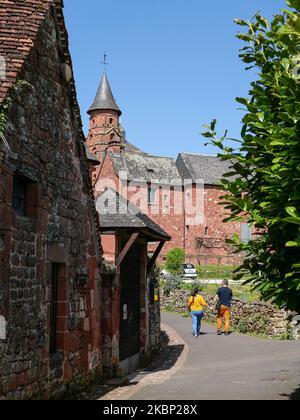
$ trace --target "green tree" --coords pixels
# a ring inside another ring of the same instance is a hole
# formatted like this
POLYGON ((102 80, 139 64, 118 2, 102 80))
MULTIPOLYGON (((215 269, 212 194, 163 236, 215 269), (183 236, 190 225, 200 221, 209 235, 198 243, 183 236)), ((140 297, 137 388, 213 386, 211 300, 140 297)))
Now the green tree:
POLYGON ((248 65, 247 70, 254 67, 258 72, 258 79, 252 83, 249 98, 237 98, 237 102, 243 105, 246 113, 243 119, 242 140, 233 140, 240 143, 237 148, 229 140, 226 133, 222 138, 217 136, 215 119, 203 136, 220 149, 220 158, 231 162, 231 171, 225 175, 222 182, 226 192, 223 200, 229 213, 226 221, 245 219, 259 231, 249 243, 241 243, 237 236, 231 241, 236 247, 237 252, 246 252, 245 264, 238 270, 240 278, 250 273, 254 288, 260 291, 264 299, 271 300, 280 306, 300 312, 300 82, 300 0, 288 0, 288 5, 291 9, 282 11, 269 22, 263 17, 257 14, 252 21, 236 20, 237 24, 246 29, 237 37, 246 43, 239 56, 248 65))
POLYGON ((171 274, 176 275, 180 274, 182 270, 182 265, 184 264, 185 260, 185 254, 183 250, 179 248, 174 248, 167 254, 166 261, 166 268, 171 274))

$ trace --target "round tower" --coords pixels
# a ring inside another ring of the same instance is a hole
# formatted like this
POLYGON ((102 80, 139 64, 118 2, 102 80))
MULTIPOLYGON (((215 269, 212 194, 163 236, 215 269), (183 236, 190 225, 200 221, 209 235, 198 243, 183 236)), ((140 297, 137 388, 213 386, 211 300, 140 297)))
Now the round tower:
POLYGON ((90 124, 87 142, 88 147, 91 153, 102 163, 106 155, 109 151, 116 153, 121 153, 122 137, 122 130, 119 120, 122 113, 117 104, 113 95, 106 73, 104 71, 94 102, 87 112, 90 116, 90 124))

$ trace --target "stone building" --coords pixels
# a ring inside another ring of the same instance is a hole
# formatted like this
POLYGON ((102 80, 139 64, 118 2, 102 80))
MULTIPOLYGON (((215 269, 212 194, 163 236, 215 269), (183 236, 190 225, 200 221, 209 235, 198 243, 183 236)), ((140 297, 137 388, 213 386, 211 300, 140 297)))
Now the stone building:
POLYGON ((220 198, 223 193, 220 183, 223 174, 229 171, 230 165, 213 156, 195 155, 187 153, 180 153, 177 159, 150 155, 142 151, 127 141, 125 131, 120 122, 122 113, 114 98, 106 73, 104 73, 94 101, 88 112, 90 116, 90 125, 87 141, 89 151, 100 164, 95 167, 91 162, 90 169, 95 197, 98 198, 106 188, 112 188, 119 192, 124 198, 128 199, 160 226, 170 235, 171 241, 165 246, 161 255, 162 260, 170 249, 176 247, 183 248, 190 262, 205 264, 225 264, 240 263, 241 257, 235 255, 226 243, 226 239, 231 239, 236 232, 245 240, 249 239, 252 233, 247 224, 238 222, 229 224, 223 223, 226 213, 224 206, 220 206, 220 198))
MULTIPOLYGON (((136 210, 119 219, 112 214, 99 214, 96 210, 89 169, 97 170, 99 160, 86 146, 76 93, 61 0, 0 1, 0 55, 5 58, 6 73, 0 83, 0 399, 12 398, 19 399, 46 398, 62 392, 74 384, 84 384, 96 377, 125 373, 148 361, 160 345, 160 310, 157 282, 153 266, 168 236, 157 224, 136 210), (148 258, 148 241, 159 242, 153 256, 148 258)), ((111 118, 117 117, 119 111, 110 110, 111 118)), ((116 144, 119 131, 115 130, 116 144)), ((114 195, 115 201, 119 203, 118 195, 114 195)))
POLYGON ((1 115, 0 158, 0 397, 23 399, 47 397, 63 390, 66 383, 87 380, 101 370, 102 360, 100 264, 102 260, 99 236, 99 222, 94 205, 85 150, 85 143, 76 96, 61 1, 17 0, 13 1, 0 1, 0 54, 4 56, 6 64, 6 75, 0 83, 0 111, 1 115))
POLYGON ((129 202, 123 198, 115 191, 108 189, 97 199, 96 206, 100 218, 102 246, 106 263, 103 272, 103 306, 102 310, 103 350, 103 365, 106 370, 115 372, 122 375, 132 372, 141 364, 147 364, 153 355, 160 347, 160 321, 159 280, 154 270, 156 260, 165 244, 171 239, 166 232, 129 202), (151 259, 148 258, 148 243, 157 242, 157 246, 151 259))

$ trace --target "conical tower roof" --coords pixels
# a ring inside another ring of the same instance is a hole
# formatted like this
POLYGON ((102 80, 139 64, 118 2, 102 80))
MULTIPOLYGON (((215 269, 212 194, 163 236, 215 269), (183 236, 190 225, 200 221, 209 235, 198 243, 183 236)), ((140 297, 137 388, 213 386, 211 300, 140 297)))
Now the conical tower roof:
POLYGON ((103 75, 94 101, 88 112, 89 113, 96 110, 112 110, 116 111, 121 115, 122 113, 115 101, 109 82, 106 74, 105 71, 103 75))

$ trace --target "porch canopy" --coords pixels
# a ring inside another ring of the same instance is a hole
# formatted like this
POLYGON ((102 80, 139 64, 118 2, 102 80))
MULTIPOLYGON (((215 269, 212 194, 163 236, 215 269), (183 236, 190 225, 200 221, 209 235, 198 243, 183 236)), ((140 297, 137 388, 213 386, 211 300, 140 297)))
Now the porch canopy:
POLYGON ((96 207, 99 214, 100 226, 101 234, 109 234, 125 232, 131 236, 129 240, 121 252, 118 259, 118 265, 120 265, 131 247, 137 239, 141 239, 147 242, 159 242, 158 246, 151 259, 148 269, 150 270, 153 266, 163 247, 166 242, 171 240, 171 237, 157 224, 146 215, 142 213, 139 209, 115 191, 107 188, 97 200, 96 207))

